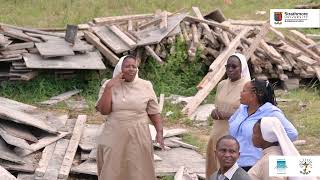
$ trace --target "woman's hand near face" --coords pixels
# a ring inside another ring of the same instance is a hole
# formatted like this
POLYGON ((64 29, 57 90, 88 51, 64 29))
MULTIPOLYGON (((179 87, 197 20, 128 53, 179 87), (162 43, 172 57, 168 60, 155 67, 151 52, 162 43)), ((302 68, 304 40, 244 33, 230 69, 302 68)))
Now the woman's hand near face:
POLYGON ((111 88, 115 86, 122 84, 120 83, 124 81, 123 77, 123 73, 119 73, 118 75, 113 78, 107 83, 106 88, 110 89, 111 88))

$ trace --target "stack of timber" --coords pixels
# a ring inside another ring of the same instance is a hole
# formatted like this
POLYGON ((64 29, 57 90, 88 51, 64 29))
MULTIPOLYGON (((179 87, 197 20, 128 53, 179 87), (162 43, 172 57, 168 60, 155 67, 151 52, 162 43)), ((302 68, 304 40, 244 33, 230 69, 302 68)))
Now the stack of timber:
MULTIPOLYGON (((62 70, 77 70, 81 69, 96 70, 104 69, 106 68, 103 62, 100 54, 94 47, 83 40, 83 33, 73 33, 68 31, 65 33, 47 32, 35 29, 14 26, 0 23, 0 80, 23 80, 27 81, 35 77, 38 71, 43 69, 62 70)), ((57 72, 61 74, 61 70, 57 72)))
MULTIPOLYGON (((269 79, 274 79, 282 81, 286 87, 291 83, 294 82, 299 84, 299 80, 305 78, 319 78, 320 48, 317 43, 296 30, 292 30, 286 35, 269 26, 269 22, 255 21, 246 21, 224 20, 219 26, 211 24, 212 22, 217 23, 223 16, 211 16, 216 13, 210 13, 204 17, 209 19, 202 21, 203 28, 215 35, 216 29, 220 29, 225 36, 224 40, 219 36, 214 36, 214 39, 218 41, 219 47, 217 48, 211 44, 207 44, 200 40, 200 49, 203 50, 200 57, 209 64, 209 71, 202 81, 197 85, 198 91, 181 111, 190 117, 195 110, 225 75, 225 65, 229 56, 236 52, 244 54, 248 62, 252 78, 269 79), (276 40, 271 41, 267 39, 267 34, 272 34, 276 36, 276 40), (208 57, 208 53, 213 56, 208 57), (205 48, 201 48, 204 44, 205 48)), ((193 7, 196 16, 201 19, 201 15, 197 8, 193 7)), ((188 36, 184 35, 185 39, 192 39, 188 36)), ((189 32, 193 32, 191 24, 189 32)), ((193 44, 198 41, 194 41, 190 44, 193 44)))
MULTIPOLYGON (((188 63, 193 63, 198 49, 201 60, 210 67, 209 72, 222 67, 224 62, 219 62, 221 58, 226 57, 234 52, 245 52, 251 47, 254 40, 266 22, 251 20, 235 20, 227 19, 219 8, 203 15, 198 7, 192 7, 191 12, 180 11, 172 12, 158 10, 154 13, 94 18, 91 22, 77 25, 77 33, 68 33, 68 29, 33 29, 1 24, 0 35, 0 79, 23 80, 33 79, 38 69, 55 69, 55 75, 65 77, 72 76, 76 69, 106 69, 105 65, 113 68, 122 56, 128 54, 134 54, 140 63, 144 63, 149 55, 156 61, 161 64, 165 63, 167 55, 175 53, 175 44, 177 37, 187 43, 188 63), (247 32, 240 39, 239 43, 234 41, 236 37, 243 30, 247 32), (100 52, 105 60, 101 62, 101 58, 96 49, 100 52)), ((275 34, 279 39, 271 41, 264 37, 255 46, 247 56, 253 77, 280 79, 282 81, 292 78, 312 78, 318 76, 319 44, 308 37, 317 37, 317 35, 306 36, 298 31, 292 30, 287 36, 271 27, 269 33, 275 34)), ((208 81, 207 77, 200 87, 208 81)))

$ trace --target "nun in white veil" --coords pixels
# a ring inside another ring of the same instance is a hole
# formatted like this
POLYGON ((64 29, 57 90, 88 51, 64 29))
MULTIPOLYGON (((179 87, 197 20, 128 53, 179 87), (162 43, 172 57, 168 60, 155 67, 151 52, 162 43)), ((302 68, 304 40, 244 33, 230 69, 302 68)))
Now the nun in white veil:
POLYGON ((253 132, 252 140, 254 145, 259 148, 263 148, 263 156, 248 172, 252 180, 310 180, 317 179, 314 177, 291 177, 269 176, 269 156, 300 156, 298 151, 292 142, 289 138, 286 132, 279 119, 275 117, 264 117, 254 125, 253 132))
POLYGON ((247 63, 245 56, 239 53, 233 53, 228 59, 226 65, 226 73, 228 78, 220 82, 217 86, 215 101, 215 106, 216 108, 212 111, 211 116, 213 120, 213 126, 209 141, 207 147, 206 170, 206 177, 209 178, 213 173, 219 169, 219 165, 216 157, 214 152, 217 140, 221 137, 228 134, 229 125, 228 120, 235 111, 239 108, 240 104, 240 94, 245 84, 251 80, 249 69, 247 63))

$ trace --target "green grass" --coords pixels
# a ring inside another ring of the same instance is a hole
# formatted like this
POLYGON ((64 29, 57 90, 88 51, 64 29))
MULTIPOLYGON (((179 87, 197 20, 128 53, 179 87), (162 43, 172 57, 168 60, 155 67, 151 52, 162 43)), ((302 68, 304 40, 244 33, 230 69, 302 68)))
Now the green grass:
POLYGON ((284 111, 286 115, 289 119, 293 121, 299 132, 299 135, 303 137, 308 136, 312 136, 317 137, 320 133, 320 122, 319 124, 320 116, 320 92, 318 88, 304 88, 297 90, 291 91, 284 97, 295 101, 288 103, 281 103, 280 106, 284 111))
POLYGON ((189 10, 193 6, 198 6, 203 13, 204 14, 218 8, 222 10, 227 18, 238 19, 255 19, 264 20, 269 17, 269 9, 274 8, 291 8, 298 4, 303 4, 311 1, 291 0, 286 1, 272 0, 233 0, 232 5, 227 5, 221 0, 139 0, 53 0, 0 0, 0 22, 26 26, 39 27, 65 27, 67 23, 74 24, 85 23, 96 17, 112 16, 117 15, 144 13, 151 13, 158 9, 164 9, 173 12, 183 8, 189 10), (266 11, 266 15, 256 15, 256 10, 262 11, 266 11))

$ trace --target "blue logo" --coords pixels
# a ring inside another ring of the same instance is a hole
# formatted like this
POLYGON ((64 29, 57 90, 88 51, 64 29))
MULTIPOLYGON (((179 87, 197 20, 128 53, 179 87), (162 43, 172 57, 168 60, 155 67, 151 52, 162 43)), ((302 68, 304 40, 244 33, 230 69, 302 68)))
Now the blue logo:
POLYGON ((286 174, 286 167, 287 169, 286 160, 284 159, 277 159, 277 163, 276 168, 277 170, 277 174, 286 174))

